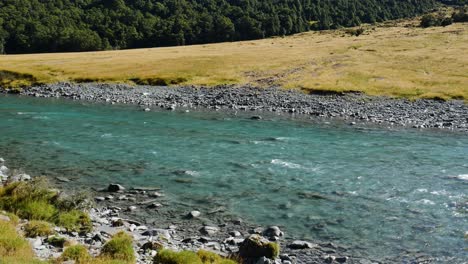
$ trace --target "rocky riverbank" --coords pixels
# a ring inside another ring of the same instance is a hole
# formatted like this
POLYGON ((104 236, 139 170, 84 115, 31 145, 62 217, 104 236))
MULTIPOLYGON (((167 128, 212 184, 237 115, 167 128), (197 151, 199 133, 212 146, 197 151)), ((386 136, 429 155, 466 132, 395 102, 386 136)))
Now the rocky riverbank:
MULTIPOLYGON (((75 244, 85 245, 93 256, 98 256, 104 244, 114 235, 120 231, 125 231, 133 237, 133 246, 136 253, 137 263, 153 263, 154 257, 161 248, 170 249, 175 251, 186 250, 196 251, 202 249, 208 250, 223 256, 240 256, 246 261, 242 263, 273 263, 277 264, 304 263, 379 263, 360 257, 352 256, 348 249, 330 242, 306 241, 295 240, 289 237, 277 226, 264 227, 245 222, 239 218, 221 220, 211 216, 209 212, 201 212, 194 210, 186 213, 176 212, 171 215, 159 215, 158 208, 165 206, 171 206, 163 202, 164 193, 162 189, 147 187, 134 187, 128 189, 118 184, 110 184, 101 190, 94 192, 96 205, 88 211, 93 225, 93 231, 84 233, 72 232, 60 227, 54 227, 55 235, 75 244), (270 248, 266 245, 279 245, 279 254, 275 253, 275 248, 270 248)), ((59 258, 63 251, 63 246, 58 246, 51 242, 48 236, 28 238, 37 257, 42 259, 59 258)), ((33 178, 28 174, 14 170, 10 170, 5 164, 4 160, 0 158, 0 185, 17 181, 28 181, 33 178)), ((4 215, 0 214, 2 221, 8 218, 4 215)), ((27 220, 22 220, 22 227, 26 224, 27 220)))
POLYGON ((340 94, 305 94, 299 91, 281 89, 277 87, 263 89, 247 86, 224 86, 209 88, 195 87, 191 86, 169 87, 133 86, 118 84, 82 84, 60 83, 33 87, 22 90, 21 94, 38 97, 62 97, 77 100, 83 100, 113 104, 117 103, 139 105, 143 110, 150 111, 156 108, 175 110, 179 108, 205 108, 218 110, 245 111, 255 111, 251 118, 261 119, 261 112, 269 112, 291 114, 306 116, 313 118, 337 119, 344 120, 350 124, 371 123, 400 127, 433 128, 468 132, 468 106, 462 101, 455 101, 420 100, 412 101, 405 99, 394 99, 386 97, 377 97, 354 93, 340 94))

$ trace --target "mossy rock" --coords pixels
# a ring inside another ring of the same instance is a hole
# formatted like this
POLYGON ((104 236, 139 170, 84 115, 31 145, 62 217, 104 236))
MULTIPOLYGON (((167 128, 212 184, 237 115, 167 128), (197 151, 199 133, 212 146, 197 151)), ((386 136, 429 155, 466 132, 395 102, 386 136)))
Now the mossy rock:
POLYGON ((278 243, 271 242, 264 238, 259 235, 254 234, 245 239, 240 246, 239 251, 239 256, 243 259, 247 259, 265 257, 272 259, 278 258, 280 251, 280 247, 278 243))
POLYGON ((47 243, 55 247, 59 248, 63 248, 65 245, 67 241, 64 237, 54 236, 49 236, 46 240, 47 243))

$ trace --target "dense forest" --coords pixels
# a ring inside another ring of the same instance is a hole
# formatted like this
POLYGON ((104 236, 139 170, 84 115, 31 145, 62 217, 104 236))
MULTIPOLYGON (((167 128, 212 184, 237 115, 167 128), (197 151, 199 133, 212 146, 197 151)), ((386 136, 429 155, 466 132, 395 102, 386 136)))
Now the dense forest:
POLYGON ((278 35, 286 35, 311 30, 355 26, 361 23, 371 23, 391 19, 413 16, 429 10, 436 6, 436 0, 126 0, 0 0, 0 53, 21 53, 100 50, 167 46, 254 39, 278 35))

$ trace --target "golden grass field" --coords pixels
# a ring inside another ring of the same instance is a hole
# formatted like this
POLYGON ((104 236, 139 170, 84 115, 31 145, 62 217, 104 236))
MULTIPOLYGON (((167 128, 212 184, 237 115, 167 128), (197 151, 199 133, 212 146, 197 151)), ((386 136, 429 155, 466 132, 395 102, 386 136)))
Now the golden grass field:
POLYGON ((176 47, 78 53, 33 54, 27 55, 0 55, 0 69, 3 73, 3 82, 5 86, 19 85, 34 81, 47 83, 61 81, 90 81, 162 84, 178 83, 199 85, 238 84, 251 83, 261 86, 280 85, 286 88, 295 88, 320 91, 361 91, 371 95, 384 95, 413 98, 455 98, 468 100, 468 23, 458 23, 446 27, 422 28, 417 27, 417 20, 411 21, 389 22, 376 26, 367 25, 365 33, 358 37, 347 34, 345 29, 341 30, 303 33, 282 38, 281 37, 252 41, 176 47), (33 75, 12 81, 11 72, 33 75))

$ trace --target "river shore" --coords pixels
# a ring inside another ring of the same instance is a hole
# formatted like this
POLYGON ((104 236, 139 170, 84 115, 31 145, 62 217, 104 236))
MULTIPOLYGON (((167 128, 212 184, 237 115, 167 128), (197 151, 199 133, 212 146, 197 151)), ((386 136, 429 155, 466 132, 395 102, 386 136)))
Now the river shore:
POLYGON ((252 119, 262 119, 261 112, 279 113, 304 116, 314 119, 330 119, 343 120, 351 125, 360 124, 377 124, 389 127, 409 127, 423 129, 438 129, 468 132, 468 105, 460 100, 444 101, 419 99, 414 101, 384 97, 368 96, 360 93, 330 94, 306 94, 300 91, 282 89, 278 87, 264 88, 258 88, 250 86, 221 86, 208 88, 189 86, 161 87, 147 86, 132 86, 121 84, 103 84, 95 83, 83 84, 59 83, 54 84, 30 87, 21 91, 21 95, 40 97, 66 98, 113 104, 131 104, 140 106, 142 110, 150 111, 156 108, 161 108, 171 110, 197 108, 237 111, 253 111, 252 119))
MULTIPOLYGON (((281 249, 279 256, 275 259, 261 258, 249 259, 246 263, 273 263, 277 264, 306 263, 390 263, 389 260, 372 261, 366 258, 353 255, 347 247, 324 241, 307 241, 295 240, 277 226, 261 226, 246 222, 238 217, 226 217, 220 209, 207 212, 200 212, 196 210, 184 212, 173 210, 159 210, 172 207, 164 198, 164 191, 156 187, 133 187, 127 188, 121 185, 112 183, 99 190, 89 190, 96 204, 88 210, 94 229, 88 233, 69 232, 63 228, 57 227, 53 228, 58 235, 75 244, 82 244, 88 247, 91 254, 97 256, 105 242, 121 230, 131 234, 134 240, 133 244, 138 264, 152 264, 154 256, 157 252, 155 247, 160 247, 177 251, 182 250, 196 251, 202 249, 211 251, 225 257, 230 256, 239 252, 243 242, 252 235, 258 235, 267 241, 271 241, 279 244, 281 249)), ((60 257, 63 249, 48 243, 46 237, 28 238, 37 257, 44 260, 60 257)), ((6 162, 0 158, 0 187, 4 184, 19 181, 30 181, 33 177, 18 170, 12 170, 5 166, 6 162)), ((67 179, 63 177, 51 181, 54 187, 61 189, 62 196, 77 193, 66 186, 67 179)), ((0 212, 1 219, 8 219, 0 212)), ((23 226, 28 220, 22 220, 23 226)))

